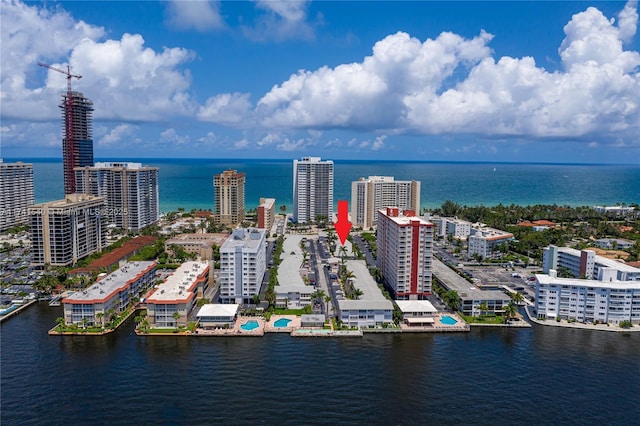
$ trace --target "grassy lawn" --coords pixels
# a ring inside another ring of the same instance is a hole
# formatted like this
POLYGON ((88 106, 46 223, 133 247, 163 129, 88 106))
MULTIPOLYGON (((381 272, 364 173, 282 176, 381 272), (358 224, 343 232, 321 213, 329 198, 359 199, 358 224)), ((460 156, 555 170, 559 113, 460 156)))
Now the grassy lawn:
POLYGON ((473 323, 480 324, 504 324, 504 317, 500 316, 492 315, 485 315, 476 317, 474 316, 468 316, 461 314, 463 313, 458 312, 458 316, 459 315, 469 324, 473 323))

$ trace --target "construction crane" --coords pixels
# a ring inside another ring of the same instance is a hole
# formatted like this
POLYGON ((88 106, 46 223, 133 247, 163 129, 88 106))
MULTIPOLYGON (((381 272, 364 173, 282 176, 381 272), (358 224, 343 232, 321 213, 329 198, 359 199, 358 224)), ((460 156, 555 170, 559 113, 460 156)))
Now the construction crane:
POLYGON ((65 194, 70 193, 75 193, 75 178, 73 169, 76 162, 76 157, 78 154, 75 149, 74 116, 74 104, 71 81, 72 78, 83 78, 79 75, 71 74, 68 64, 66 71, 38 61, 38 65, 66 75, 67 85, 67 93, 63 97, 63 102, 60 106, 64 112, 64 125, 63 148, 63 166, 65 194))
POLYGON ((66 75, 67 85, 67 91, 70 92, 72 91, 71 82, 71 77, 79 79, 83 77, 79 75, 70 74, 70 68, 67 64, 67 71, 52 66, 38 61, 38 65, 49 69, 66 75))

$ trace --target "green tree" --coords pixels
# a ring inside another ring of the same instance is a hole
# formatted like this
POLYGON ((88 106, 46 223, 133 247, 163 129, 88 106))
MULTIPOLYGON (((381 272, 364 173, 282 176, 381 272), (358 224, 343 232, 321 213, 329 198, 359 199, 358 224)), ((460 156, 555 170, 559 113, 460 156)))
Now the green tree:
POLYGON ((96 315, 96 317, 100 326, 100 327, 104 327, 104 320, 103 322, 104 316, 104 312, 97 312, 96 315))
POLYGON ((487 311, 489 310, 488 305, 486 302, 482 302, 478 307, 478 308, 480 311, 480 316, 486 315, 487 311))
POLYGON ((175 326, 177 330, 178 328, 178 320, 179 320, 181 316, 179 312, 177 311, 175 311, 172 316, 175 320, 175 326))
POLYGON ((508 304, 503 307, 504 317, 505 323, 508 323, 510 319, 515 317, 517 313, 517 308, 513 301, 508 303, 510 304, 508 304))
POLYGON ((254 305, 259 305, 261 300, 260 301, 260 296, 259 294, 255 294, 252 298, 254 305))
POLYGON ((284 214, 285 214, 287 210, 287 206, 285 205, 281 205, 279 208, 280 211, 284 214))
POLYGON ((265 299, 268 303, 269 304, 269 308, 272 308, 275 304, 276 298, 277 296, 275 290, 271 287, 270 287, 266 290, 265 295, 265 299))
POLYGON ((451 311, 454 311, 458 309, 460 304, 461 300, 458 294, 455 290, 449 290, 444 293, 442 297, 443 300, 447 306, 451 311))
POLYGON ((65 319, 64 317, 59 317, 57 318, 56 319, 56 323, 59 331, 61 331, 65 328, 66 324, 65 319))
POLYGON ((521 305, 524 300, 524 296, 519 292, 514 292, 516 293, 511 293, 510 295, 513 301, 517 305, 521 305))

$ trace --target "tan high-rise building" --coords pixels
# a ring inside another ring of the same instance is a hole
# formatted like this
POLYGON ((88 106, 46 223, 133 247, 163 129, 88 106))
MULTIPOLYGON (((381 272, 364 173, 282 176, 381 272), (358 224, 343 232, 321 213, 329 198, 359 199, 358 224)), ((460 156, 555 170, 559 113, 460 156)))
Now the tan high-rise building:
POLYGON ((32 245, 32 254, 31 263, 36 266, 66 266, 73 265, 79 260, 94 253, 99 252, 106 246, 106 235, 105 198, 82 194, 67 194, 65 199, 34 205, 29 208, 32 245))
POLYGON ((108 222, 113 224, 122 229, 136 232, 145 227, 158 221, 160 215, 159 206, 158 175, 159 168, 144 166, 140 163, 126 162, 99 162, 94 165, 75 169, 75 184, 78 193, 82 193, 106 197, 106 214, 108 222))
POLYGON ((369 176, 367 179, 361 178, 357 181, 352 182, 351 213, 351 220, 354 225, 365 228, 369 228, 377 224, 378 216, 378 211, 387 207, 397 207, 401 210, 411 210, 419 214, 420 208, 420 181, 395 181, 394 177, 380 176, 369 176))
POLYGON ((245 217, 245 174, 230 169, 214 176, 214 184, 215 220, 218 225, 235 225, 241 223, 245 217))
POLYGON ((34 203, 34 190, 33 165, 20 162, 14 163, 3 163, 0 158, 0 232, 5 232, 10 228, 17 225, 28 223, 28 213, 27 208, 34 203))

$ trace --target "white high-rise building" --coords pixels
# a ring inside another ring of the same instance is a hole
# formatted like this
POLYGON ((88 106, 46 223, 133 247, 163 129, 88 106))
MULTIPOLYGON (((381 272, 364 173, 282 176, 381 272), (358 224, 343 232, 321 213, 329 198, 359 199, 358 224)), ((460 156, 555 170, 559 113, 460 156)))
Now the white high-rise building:
POLYGON ((315 221, 318 216, 325 216, 328 221, 332 221, 333 217, 333 191, 334 169, 333 161, 329 160, 322 161, 320 157, 306 157, 299 160, 294 160, 293 169, 293 195, 294 221, 300 223, 315 221))
POLYGON ((3 163, 0 158, 0 232, 5 232, 10 228, 14 226, 27 223, 29 219, 28 214, 28 207, 34 203, 34 191, 33 168, 32 164, 19 162, 15 163, 3 163))
POLYGON ((106 201, 105 214, 109 223, 115 224, 118 228, 136 232, 145 227, 158 221, 160 212, 159 208, 158 175, 159 168, 144 166, 140 163, 124 162, 97 162, 94 166, 78 167, 74 168, 76 191, 81 193, 105 197, 106 201))
POLYGON ((99 197, 83 194, 67 194, 65 199, 34 205, 29 208, 32 245, 32 253, 31 264, 37 266, 66 266, 73 265, 79 260, 94 253, 99 252, 106 246, 106 219, 103 215, 106 206, 104 197, 99 197))
POLYGON ((259 293, 266 268, 266 233, 264 229, 250 229, 238 228, 233 230, 231 235, 220 248, 220 299, 222 303, 252 303, 253 296, 259 293))
POLYGON ((387 208, 379 211, 377 234, 377 265, 381 272, 385 281, 393 291, 395 300, 415 300, 424 299, 431 294, 433 239, 434 225, 416 216, 414 212, 408 211, 401 213, 398 208, 387 208))
POLYGON ((351 220, 354 225, 368 228, 377 224, 378 214, 378 210, 388 207, 397 207, 403 210, 411 210, 418 213, 420 208, 420 181, 395 181, 394 177, 380 176, 369 176, 367 179, 361 178, 357 181, 352 182, 351 201, 351 220))

